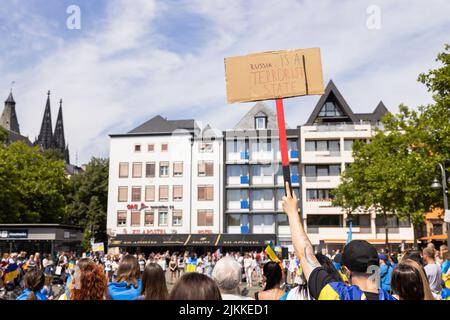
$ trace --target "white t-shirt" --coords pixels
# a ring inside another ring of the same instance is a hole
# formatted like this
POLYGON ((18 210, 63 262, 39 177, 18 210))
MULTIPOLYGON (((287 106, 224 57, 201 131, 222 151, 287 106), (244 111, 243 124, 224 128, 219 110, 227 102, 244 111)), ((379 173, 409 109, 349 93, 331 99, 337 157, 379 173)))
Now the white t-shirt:
POLYGON ((249 268, 252 266, 252 259, 250 258, 246 258, 243 260, 244 264, 244 268, 248 269, 249 268))

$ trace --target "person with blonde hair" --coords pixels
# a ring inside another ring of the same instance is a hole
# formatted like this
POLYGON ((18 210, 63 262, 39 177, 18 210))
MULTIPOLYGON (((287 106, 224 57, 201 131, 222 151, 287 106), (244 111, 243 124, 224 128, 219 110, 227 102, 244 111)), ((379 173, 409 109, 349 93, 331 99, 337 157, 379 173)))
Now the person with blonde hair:
POLYGON ((394 295, 398 296, 399 300, 435 300, 428 283, 427 277, 423 269, 416 261, 409 259, 403 259, 395 269, 392 274, 391 287, 394 295))

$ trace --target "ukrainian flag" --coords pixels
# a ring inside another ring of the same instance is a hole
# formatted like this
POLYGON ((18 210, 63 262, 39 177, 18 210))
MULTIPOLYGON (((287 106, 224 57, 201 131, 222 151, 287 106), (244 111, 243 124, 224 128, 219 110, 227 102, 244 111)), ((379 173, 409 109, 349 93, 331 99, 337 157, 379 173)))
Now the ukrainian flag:
POLYGON ((12 282, 18 277, 18 265, 15 263, 11 264, 9 264, 4 273, 4 281, 5 283, 12 282))
POLYGON ((279 264, 281 268, 282 271, 283 269, 283 265, 282 263, 276 254, 274 248, 272 241, 267 246, 264 251, 269 256, 270 260, 279 264))

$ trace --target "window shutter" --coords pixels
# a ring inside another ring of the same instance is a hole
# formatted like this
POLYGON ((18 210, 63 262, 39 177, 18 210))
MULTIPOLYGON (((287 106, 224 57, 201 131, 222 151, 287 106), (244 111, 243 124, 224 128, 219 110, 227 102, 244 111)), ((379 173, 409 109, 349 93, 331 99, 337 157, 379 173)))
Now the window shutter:
POLYGON ((214 163, 212 162, 206 162, 205 164, 205 168, 206 176, 213 176, 214 166, 213 167, 214 163))
POLYGON ((146 186, 145 197, 145 201, 155 201, 155 187, 153 186, 146 186))
POLYGON ((139 226, 140 224, 140 212, 138 211, 133 211, 131 214, 131 225, 134 226, 139 226))
POLYGON ((205 200, 205 187, 203 186, 198 186, 198 200, 205 200))
POLYGON ((120 163, 119 166, 119 177, 122 178, 128 178, 129 164, 127 163, 120 163))

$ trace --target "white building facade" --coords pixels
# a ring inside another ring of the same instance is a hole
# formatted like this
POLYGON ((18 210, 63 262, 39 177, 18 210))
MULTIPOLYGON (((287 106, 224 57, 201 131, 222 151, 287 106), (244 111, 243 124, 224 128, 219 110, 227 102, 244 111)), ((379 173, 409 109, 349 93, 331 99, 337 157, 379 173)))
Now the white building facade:
MULTIPOLYGON (((346 215, 340 207, 331 206, 332 197, 330 192, 340 184, 340 175, 353 160, 352 153, 352 146, 355 140, 361 140, 369 142, 374 133, 374 129, 380 125, 380 120, 388 111, 381 101, 372 114, 358 114, 353 112, 331 80, 324 94, 319 101, 306 124, 300 127, 300 131, 302 186, 302 210, 305 226, 313 245, 320 245, 329 249, 341 248, 347 241, 349 227, 346 215)), ((377 246, 385 246, 385 223, 383 217, 378 217, 373 213, 352 214, 352 238, 367 240, 377 246)), ((413 229, 410 221, 399 220, 394 215, 388 219, 389 235, 389 241, 392 246, 398 245, 403 241, 413 243, 413 229)))
POLYGON ((126 134, 110 135, 110 161, 107 228, 108 236, 123 246, 136 247, 162 244, 157 235, 182 235, 187 237, 165 237, 167 245, 171 244, 175 246, 187 244, 191 234, 221 233, 221 204, 220 197, 222 193, 221 177, 222 137, 214 132, 208 127, 201 131, 194 120, 168 120, 157 116, 126 134), (202 138, 206 131, 207 139, 202 138))

